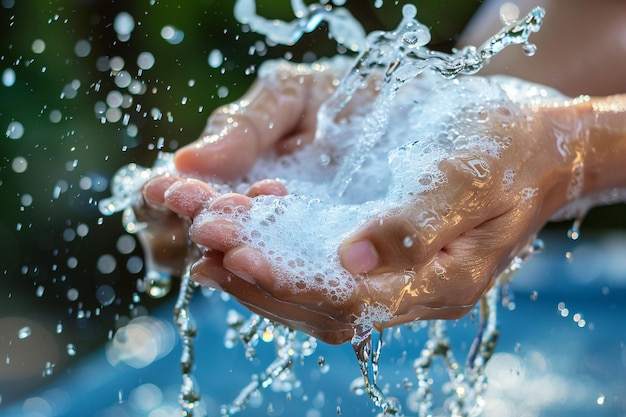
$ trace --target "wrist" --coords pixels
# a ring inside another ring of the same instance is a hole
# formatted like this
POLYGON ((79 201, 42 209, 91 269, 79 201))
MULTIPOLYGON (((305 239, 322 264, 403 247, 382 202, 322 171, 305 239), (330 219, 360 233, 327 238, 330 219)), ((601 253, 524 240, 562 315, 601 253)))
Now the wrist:
POLYGON ((553 187, 549 192, 546 211, 552 210, 551 219, 556 220, 583 216, 591 207, 623 200, 626 195, 626 167, 625 163, 626 149, 626 95, 597 98, 577 99, 555 107, 546 107, 542 112, 554 140, 554 147, 558 156, 557 166, 561 166, 560 173, 553 178, 552 183, 562 185, 553 187))

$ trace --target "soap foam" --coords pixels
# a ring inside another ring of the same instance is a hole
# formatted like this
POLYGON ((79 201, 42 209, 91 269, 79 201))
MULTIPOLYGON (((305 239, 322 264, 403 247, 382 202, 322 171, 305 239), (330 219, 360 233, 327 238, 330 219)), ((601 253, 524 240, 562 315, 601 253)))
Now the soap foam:
MULTIPOLYGON (((324 295, 330 303, 340 304, 349 299, 354 289, 356 279, 341 266, 338 254, 341 243, 361 225, 434 190, 447 182, 446 175, 438 168, 441 161, 459 154, 483 155, 498 158, 514 139, 500 134, 516 123, 526 123, 519 106, 511 101, 502 85, 507 79, 492 80, 488 78, 468 76, 449 81, 428 72, 404 85, 391 104, 389 126, 383 137, 376 143, 344 193, 340 195, 333 193, 330 185, 340 168, 339 162, 354 148, 362 134, 365 116, 357 115, 345 120, 337 120, 324 141, 316 141, 291 155, 279 156, 271 153, 262 158, 245 178, 247 184, 266 178, 278 178, 285 184, 290 194, 284 197, 262 196, 253 199, 251 210, 244 215, 227 214, 244 226, 237 242, 260 250, 271 264, 278 288, 287 288, 294 293, 314 291, 324 295), (498 134, 492 134, 487 126, 496 126, 498 134), (341 141, 341 146, 328 149, 336 141, 341 141)), ((489 171, 485 160, 477 160, 475 169, 478 176, 489 171)), ((502 186, 510 186, 515 173, 508 172, 502 186)), ((336 66, 344 59, 335 57, 332 65, 336 66)), ((195 221, 202 222, 202 215, 195 221)), ((284 62, 279 65, 293 65, 284 62)))

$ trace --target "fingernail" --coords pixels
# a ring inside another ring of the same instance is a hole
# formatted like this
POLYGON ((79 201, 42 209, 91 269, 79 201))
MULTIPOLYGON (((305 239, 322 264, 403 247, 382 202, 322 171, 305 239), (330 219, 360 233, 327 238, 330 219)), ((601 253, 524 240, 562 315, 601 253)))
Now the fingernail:
POLYGON ((223 288, 216 281, 209 277, 203 277, 194 278, 194 280, 198 283, 203 286, 212 288, 216 290, 223 290, 223 288))
POLYGON ((233 269, 234 268, 226 268, 228 271, 245 281, 246 281, 251 284, 256 285, 257 283, 255 279, 246 272, 233 269))
POLYGON ((369 241, 365 240, 354 242, 345 246, 340 252, 341 262, 345 269, 354 274, 364 273, 370 271, 376 267, 379 261, 378 256, 374 247, 369 241))

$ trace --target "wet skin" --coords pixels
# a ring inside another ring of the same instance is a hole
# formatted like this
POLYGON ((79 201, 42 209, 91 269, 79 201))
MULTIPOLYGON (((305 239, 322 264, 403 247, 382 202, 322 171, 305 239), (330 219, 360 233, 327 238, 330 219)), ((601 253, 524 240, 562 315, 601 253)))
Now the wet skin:
MULTIPOLYGON (((136 209, 138 217, 149 220, 149 238, 142 238, 155 265, 176 274, 183 271, 188 241, 180 236, 186 236, 203 252, 196 255, 191 277, 202 284, 227 291, 251 310, 335 345, 352 339, 356 319, 370 306, 384 306, 391 316, 375 325, 381 328, 421 319, 455 319, 467 313, 512 260, 534 237, 547 221, 574 200, 616 187, 626 187, 626 175, 617 168, 626 150, 626 97, 620 96, 573 101, 567 100, 549 107, 522 107, 518 122, 506 134, 513 138, 498 158, 465 150, 441 162, 439 168, 447 177, 447 183, 422 195, 401 208, 373 219, 344 241, 338 251, 343 267, 356 278, 350 296, 338 305, 316 290, 294 293, 276 284, 277 273, 261 251, 244 245, 237 238, 241 225, 223 213, 248 210, 255 195, 285 196, 289 191, 280 182, 271 179, 254 184, 245 194, 220 194, 209 185, 212 179, 229 180, 242 177, 261 154, 273 150, 285 155, 313 140, 317 108, 332 91, 336 73, 295 65, 286 67, 273 79, 260 79, 239 102, 217 109, 199 140, 177 151, 174 164, 182 177, 167 175, 152 179, 143 188, 144 202, 136 209), (488 175, 477 175, 473 162, 481 159, 487 166, 488 175), (408 235, 414 242, 409 248, 402 243, 408 235), (513 171, 515 175, 510 183, 504 180, 513 171), (426 212, 433 220, 423 222, 426 212), (202 211, 202 221, 195 221, 202 211)), ((484 127, 486 135, 498 136, 502 127, 495 122, 484 127)))

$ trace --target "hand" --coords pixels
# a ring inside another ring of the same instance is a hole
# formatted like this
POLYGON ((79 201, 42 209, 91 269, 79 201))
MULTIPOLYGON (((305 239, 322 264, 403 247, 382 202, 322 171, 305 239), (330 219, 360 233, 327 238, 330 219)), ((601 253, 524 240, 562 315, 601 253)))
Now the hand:
MULTIPOLYGON (((201 181, 181 180, 172 184, 158 200, 175 213, 192 219, 189 238, 198 245, 209 249, 192 270, 193 278, 202 284, 226 290, 255 312, 313 335, 329 343, 341 343, 351 339, 361 314, 382 314, 384 319, 374 324, 382 328, 421 319, 453 319, 464 315, 490 286, 494 278, 529 241, 565 199, 571 176, 569 166, 556 149, 546 152, 545 138, 554 135, 555 124, 542 116, 532 126, 533 136, 525 126, 515 128, 510 133, 513 138, 499 158, 468 152, 442 162, 440 168, 448 178, 447 184, 421 196, 398 211, 374 219, 344 244, 340 252, 343 265, 352 274, 362 276, 355 280, 350 294, 338 306, 322 291, 314 289, 296 293, 275 284, 278 272, 260 250, 246 246, 238 238, 241 225, 227 215, 232 212, 244 212, 251 207, 250 197, 238 194, 216 195, 210 186, 201 181), (411 239, 412 245, 406 245, 406 237, 411 239)), ((494 136, 499 128, 497 124, 489 129, 494 136)))
MULTIPOLYGON (((204 179, 210 182, 220 182, 242 178, 259 156, 271 150, 281 154, 290 153, 314 139, 317 109, 334 89, 332 80, 340 76, 341 64, 317 65, 312 66, 283 64, 273 67, 268 76, 260 77, 246 94, 237 102, 219 108, 214 111, 199 139, 174 153, 176 170, 183 175, 204 179)), ((164 206, 163 192, 177 179, 166 176, 159 180, 146 184, 142 191, 144 197, 133 208, 138 221, 146 223, 147 227, 137 234, 145 250, 147 268, 178 276, 184 272, 186 258, 199 255, 190 248, 187 236, 189 224, 164 206)), ((250 193, 280 193, 282 186, 274 182, 252 187, 250 193)))
MULTIPOLYGON (((348 297, 338 306, 319 291, 294 293, 276 286, 276 272, 260 251, 246 246, 235 238, 241 226, 222 214, 232 211, 246 211, 250 205, 250 197, 239 194, 220 195, 204 182, 158 179, 146 185, 159 191, 152 201, 191 219, 190 239, 201 247, 209 249, 193 268, 192 275, 197 281, 229 292, 252 310, 331 343, 341 343, 353 337, 358 317, 369 309, 382 307, 388 315, 375 324, 382 328, 419 319, 456 318, 467 312, 517 253, 529 243, 537 232, 554 213, 573 199, 603 186, 583 178, 575 159, 585 153, 590 139, 605 138, 604 134, 582 129, 577 121, 597 120, 596 110, 583 104, 575 106, 570 102, 561 106, 535 109, 527 108, 522 116, 530 120, 528 125, 517 125, 508 133, 512 140, 503 144, 502 156, 496 157, 466 151, 444 161, 439 166, 448 179, 446 184, 421 196, 398 211, 373 220, 344 243, 340 251, 343 267, 358 276, 348 297)), ((217 116, 212 118, 205 139, 178 152, 176 162, 180 171, 189 174, 227 177, 241 175, 261 153, 271 148, 287 150, 311 139, 314 121, 309 114, 288 113, 292 108, 307 112, 316 111, 321 99, 298 104, 311 93, 307 88, 325 77, 305 75, 308 83, 296 83, 291 101, 282 101, 265 90, 255 93, 264 100, 252 100, 245 106, 237 105, 221 112, 233 117, 217 116), (239 157, 242 142, 253 144, 244 148, 243 163, 225 164, 239 157), (271 128, 263 122, 275 118, 276 122, 271 128), (265 105, 272 96, 276 107, 265 105)), ((500 126, 496 123, 487 128, 486 134, 498 136, 500 126)), ((261 187, 259 194, 283 195, 286 190, 275 192, 261 187)), ((287 75, 285 81, 293 80, 295 74, 287 75)))

